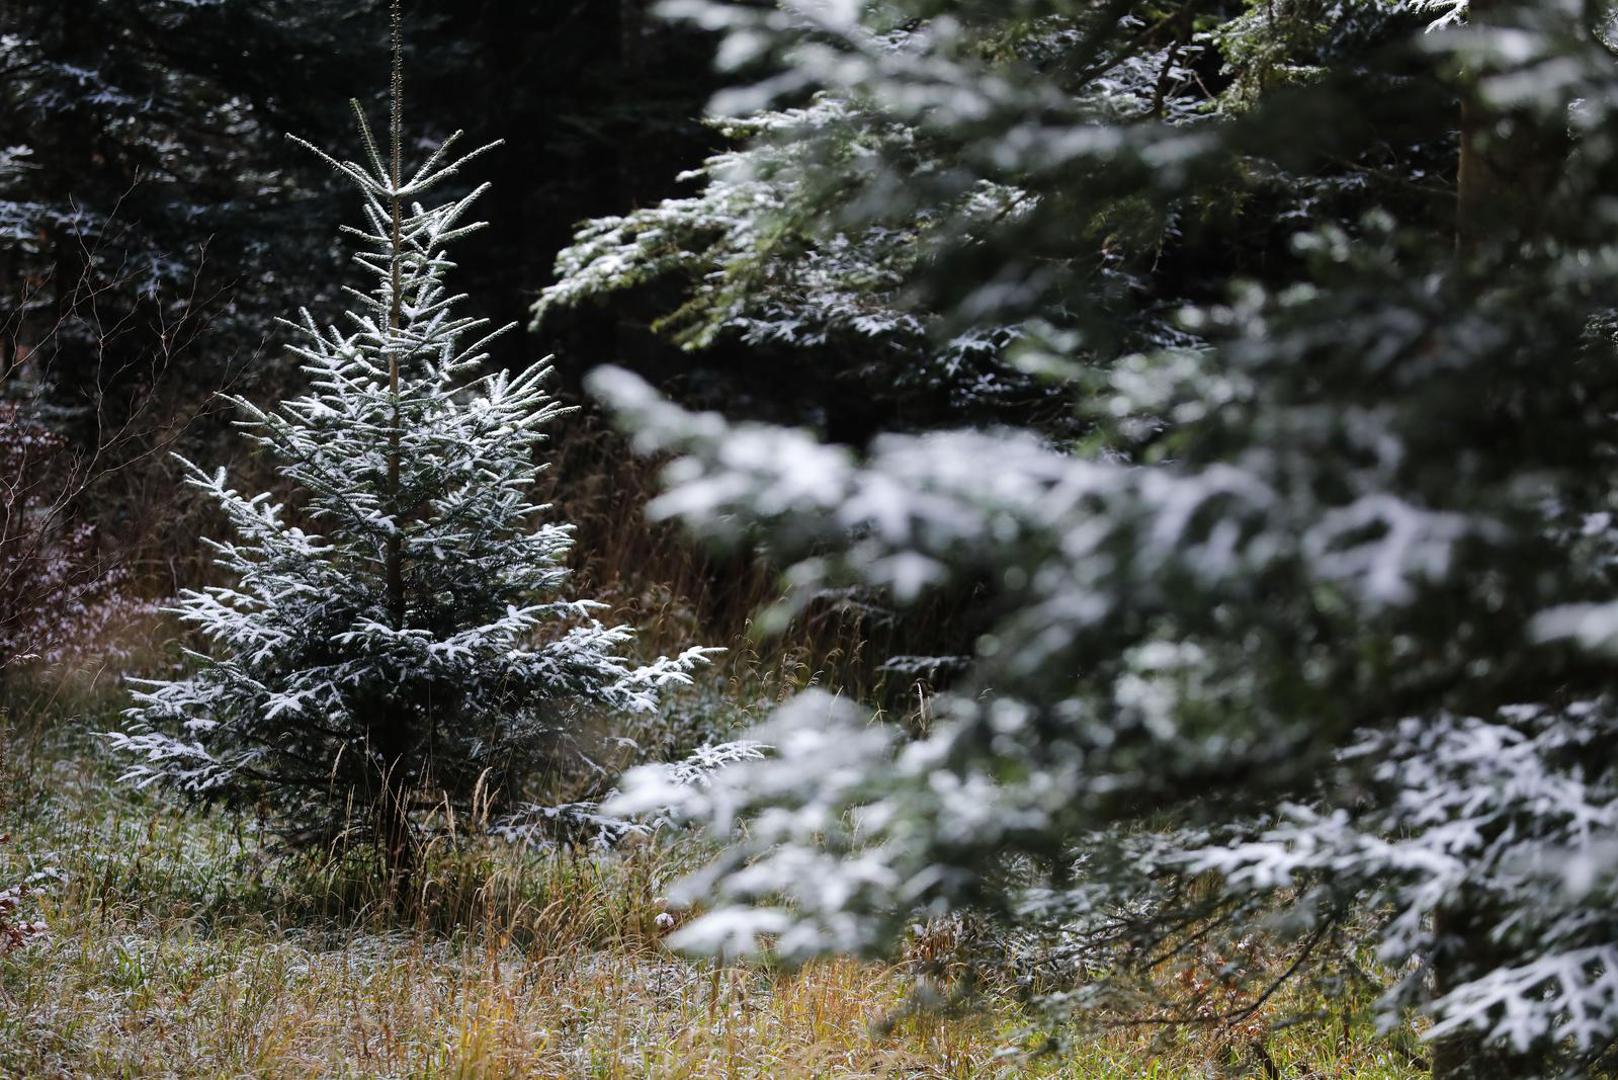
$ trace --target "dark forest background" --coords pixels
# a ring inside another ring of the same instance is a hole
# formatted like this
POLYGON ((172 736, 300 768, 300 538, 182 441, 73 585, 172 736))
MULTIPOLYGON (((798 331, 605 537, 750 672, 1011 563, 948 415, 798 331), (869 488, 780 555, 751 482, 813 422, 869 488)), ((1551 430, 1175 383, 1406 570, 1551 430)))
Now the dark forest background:
MULTIPOLYGON (((23 399, 94 468, 99 489, 73 512, 93 512, 103 540, 144 554, 143 574, 159 592, 186 582, 178 563, 195 535, 174 499, 161 497, 171 471, 159 448, 239 467, 242 450, 210 398, 227 387, 259 400, 280 397, 295 376, 275 320, 308 306, 320 319, 336 316, 339 285, 353 277, 338 225, 357 219, 358 204, 321 162, 285 137, 291 132, 344 157, 358 153, 349 98, 382 117, 388 66, 385 5, 375 1, 275 0, 262 3, 108 5, 82 0, 8 0, 0 5, 0 32, 11 38, 0 71, 0 146, 14 149, 0 195, 1 395, 23 399)), ((463 128, 469 145, 505 140, 464 183, 493 182, 479 213, 493 225, 461 245, 458 281, 480 314, 525 328, 496 344, 496 361, 514 368, 554 352, 561 393, 575 392, 581 374, 602 361, 629 362, 666 380, 678 369, 678 352, 650 335, 632 305, 552 319, 541 336, 527 330, 531 306, 578 221, 656 202, 678 187, 674 178, 714 148, 717 136, 698 119, 715 84, 710 36, 648 17, 645 0, 425 2, 412 4, 405 35, 408 137, 426 147, 463 128)))
MULTIPOLYGON (((751 74, 713 69, 719 38, 688 23, 656 18, 651 0, 416 0, 406 6, 406 135, 423 152, 460 128, 467 146, 504 140, 458 181, 492 182, 476 214, 492 224, 458 246, 454 284, 471 295, 469 310, 521 329, 494 343, 495 362, 513 370, 554 354, 553 390, 587 406, 557 430, 549 497, 578 528, 582 587, 622 593, 630 620, 658 619, 652 592, 694 607, 703 640, 730 640, 777 593, 767 559, 713 556, 670 527, 648 530, 640 512, 655 470, 589 409, 584 376, 605 363, 633 368, 680 402, 807 427, 833 442, 862 447, 877 433, 985 423, 1029 426, 1058 439, 1083 438, 1068 386, 1029 374, 1003 356, 1003 332, 1030 312, 985 319, 992 343, 963 364, 944 362, 931 336, 960 328, 940 317, 1023 259, 1047 268, 1039 315, 1057 331, 1084 322, 1086 363, 1177 340, 1166 327, 1179 304, 1222 301, 1234 276, 1285 283, 1299 270, 1290 240, 1302 220, 1355 221, 1370 205, 1395 208, 1448 245, 1454 227, 1454 114, 1432 59, 1389 50, 1425 19, 1394 7, 1358 8, 1335 24, 1305 15, 1263 20, 1239 0, 1190 6, 1179 12, 1154 5, 1126 48, 1166 59, 1139 67, 1123 91, 1152 101, 1153 112, 1236 118, 1232 136, 1273 149, 1278 166, 1206 169, 1173 213, 1157 214, 1139 175, 1107 167, 1092 179, 1009 172, 1046 210, 1024 221, 1020 214, 964 226, 959 244, 916 223, 945 222, 960 178, 948 164, 997 131, 933 132, 911 144, 902 125, 857 136, 881 148, 872 178, 840 157, 866 124, 859 117, 804 140, 808 180, 766 228, 779 231, 738 269, 694 257, 695 273, 650 274, 591 303, 552 305, 536 326, 534 301, 557 279, 556 258, 588 221, 703 192, 705 178, 680 179, 714 153, 749 141, 729 138, 702 119, 711 95, 751 74), (910 237, 839 284, 873 310, 914 314, 930 329, 910 335, 834 328, 822 341, 750 340, 715 333, 698 348, 683 350, 669 315, 688 303, 701 272, 791 321, 844 221, 896 183, 902 197, 875 230, 846 224, 858 247, 878 235, 910 237), (1316 88, 1340 120, 1317 125, 1307 108, 1243 125, 1250 97, 1328 62, 1341 72, 1316 88)), ((0 0, 0 407, 10 407, 6 474, 25 477, 0 605, 17 615, 69 598, 93 611, 106 590, 167 597, 208 578, 201 538, 219 523, 181 488, 170 451, 223 468, 243 490, 280 490, 233 432, 222 391, 269 403, 299 386, 279 319, 306 307, 322 322, 339 317, 343 285, 357 280, 340 226, 358 220, 359 202, 291 133, 344 158, 360 152, 349 107, 353 98, 378 122, 386 111, 388 13, 382 0, 0 0)), ((911 617, 880 650, 957 655, 971 650, 971 582, 937 604, 948 618, 911 617)), ((1027 55, 1032 70, 1057 84, 1086 80, 1059 50, 1019 43, 1019 21, 993 12, 981 31, 987 55, 1027 55)), ((671 233, 670 244, 698 252, 714 238, 671 233)), ((866 609, 846 606, 861 635, 876 628, 866 609)))

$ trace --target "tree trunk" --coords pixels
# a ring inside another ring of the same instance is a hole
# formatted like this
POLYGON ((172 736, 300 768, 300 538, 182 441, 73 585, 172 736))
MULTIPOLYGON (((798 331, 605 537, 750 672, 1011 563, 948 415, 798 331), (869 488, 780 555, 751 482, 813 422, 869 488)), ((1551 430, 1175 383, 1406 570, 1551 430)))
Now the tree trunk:
MULTIPOLYGON (((412 745, 409 710, 397 697, 400 688, 395 687, 385 709, 379 837, 382 845, 389 892, 401 914, 408 911, 414 899, 415 844, 409 815, 406 759, 412 745)), ((402 199, 396 194, 389 199, 391 220, 390 298, 388 318, 389 382, 392 410, 387 453, 387 493, 393 524, 385 545, 386 600, 391 624, 396 631, 404 627, 407 611, 402 559, 403 508, 400 501, 401 447, 400 360, 403 276, 402 199)), ((403 101, 402 17, 400 0, 393 0, 391 7, 391 45, 389 178, 395 193, 402 185, 402 125, 403 101)))
MULTIPOLYGON (((1541 234, 1548 225, 1556 202, 1554 195, 1570 148, 1565 116, 1554 114, 1548 117, 1525 110, 1502 110, 1484 99, 1474 79, 1464 88, 1461 103, 1459 159, 1457 173, 1456 235, 1458 255, 1469 260, 1491 252, 1502 253, 1515 245, 1541 234)), ((1475 26, 1510 23, 1515 12, 1526 8, 1525 0, 1472 0, 1469 17, 1475 26)))
POLYGON ((385 567, 388 612, 394 630, 402 629, 405 617, 405 596, 402 572, 402 508, 399 501, 401 460, 400 370, 399 355, 403 284, 402 199, 397 193, 402 183, 402 114, 403 108, 402 19, 399 0, 394 0, 391 11, 390 146, 390 182, 395 192, 389 200, 391 220, 390 297, 388 320, 389 381, 392 409, 387 456, 387 492, 393 527, 386 540, 385 567))

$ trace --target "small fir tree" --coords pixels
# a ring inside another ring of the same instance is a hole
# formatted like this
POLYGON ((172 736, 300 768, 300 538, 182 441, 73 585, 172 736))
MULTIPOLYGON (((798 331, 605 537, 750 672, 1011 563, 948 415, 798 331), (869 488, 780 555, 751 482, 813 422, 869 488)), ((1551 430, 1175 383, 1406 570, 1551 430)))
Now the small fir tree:
POLYGON ((540 388, 549 368, 473 376, 492 337, 486 321, 462 316, 446 286, 447 245, 480 226, 462 222, 483 189, 427 209, 416 201, 491 147, 452 159, 453 136, 411 176, 401 171, 402 99, 396 10, 390 153, 385 159, 357 104, 364 162, 321 157, 360 190, 366 215, 356 260, 377 282, 368 294, 353 290, 346 330, 319 327, 306 310, 294 328, 310 392, 268 411, 234 397, 251 440, 278 460, 278 473, 299 493, 291 510, 268 494, 240 495, 224 477, 185 462, 192 483, 218 502, 237 538, 210 544, 235 583, 184 593, 176 611, 207 643, 184 678, 139 683, 127 730, 110 736, 115 746, 138 757, 125 779, 269 807, 295 840, 374 839, 401 897, 409 894, 420 808, 497 810, 521 796, 523 784, 576 745, 587 709, 649 711, 661 687, 686 681, 708 651, 698 647, 642 667, 620 655, 634 632, 597 621, 598 602, 561 598, 571 526, 535 521, 546 508, 530 500, 542 427, 565 411, 540 388))

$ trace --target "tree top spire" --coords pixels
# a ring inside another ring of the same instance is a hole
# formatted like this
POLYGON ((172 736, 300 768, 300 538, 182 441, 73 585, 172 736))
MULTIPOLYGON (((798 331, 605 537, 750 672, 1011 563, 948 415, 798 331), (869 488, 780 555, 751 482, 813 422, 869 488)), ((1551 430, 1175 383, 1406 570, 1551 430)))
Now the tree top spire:
POLYGON ((402 29, 402 0, 391 0, 390 9, 391 32, 390 43, 391 70, 390 77, 390 157, 391 177, 395 191, 399 186, 402 176, 402 136, 404 95, 402 29))

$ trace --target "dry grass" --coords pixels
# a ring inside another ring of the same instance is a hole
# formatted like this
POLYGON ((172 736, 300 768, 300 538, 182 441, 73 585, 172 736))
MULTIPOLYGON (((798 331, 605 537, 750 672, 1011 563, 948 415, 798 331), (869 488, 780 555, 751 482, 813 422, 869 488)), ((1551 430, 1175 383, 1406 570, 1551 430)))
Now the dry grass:
POLYGON ((609 602, 614 618, 635 626, 648 651, 673 651, 694 643, 725 646, 731 651, 718 667, 733 696, 782 696, 809 683, 830 681, 842 693, 866 702, 906 702, 914 688, 908 679, 891 680, 879 667, 886 656, 960 649, 962 614, 975 608, 969 595, 905 609, 902 619, 872 606, 830 598, 809 604, 790 625, 764 633, 759 617, 786 593, 780 569, 753 552, 715 553, 671 523, 647 523, 645 509, 657 492, 661 461, 633 454, 626 440, 588 413, 570 418, 547 454, 550 463, 537 496, 551 507, 550 517, 576 526, 571 591, 609 602))
MULTIPOLYGON (((412 924, 400 925, 357 858, 274 858, 248 824, 225 815, 198 816, 159 798, 112 786, 109 768, 82 733, 60 724, 17 739, 7 783, 15 841, 5 849, 0 881, 48 869, 55 874, 35 901, 50 935, 0 959, 0 1075, 22 1077, 1186 1077, 1266 1074, 1259 1057, 1211 1032, 1124 1027, 1080 1040, 1065 1054, 1036 1054, 1041 1042, 1010 991, 990 989, 976 1012, 953 1017, 904 1009, 913 982, 907 968, 838 959, 787 972, 763 964, 718 966, 670 955, 654 928, 661 890, 699 854, 685 845, 649 845, 621 857, 537 856, 497 845, 434 853, 427 861, 429 901, 412 924)), ((1283 1076, 1395 1078, 1419 1074, 1339 1009, 1327 1023, 1270 1033, 1262 1043, 1283 1076)))

